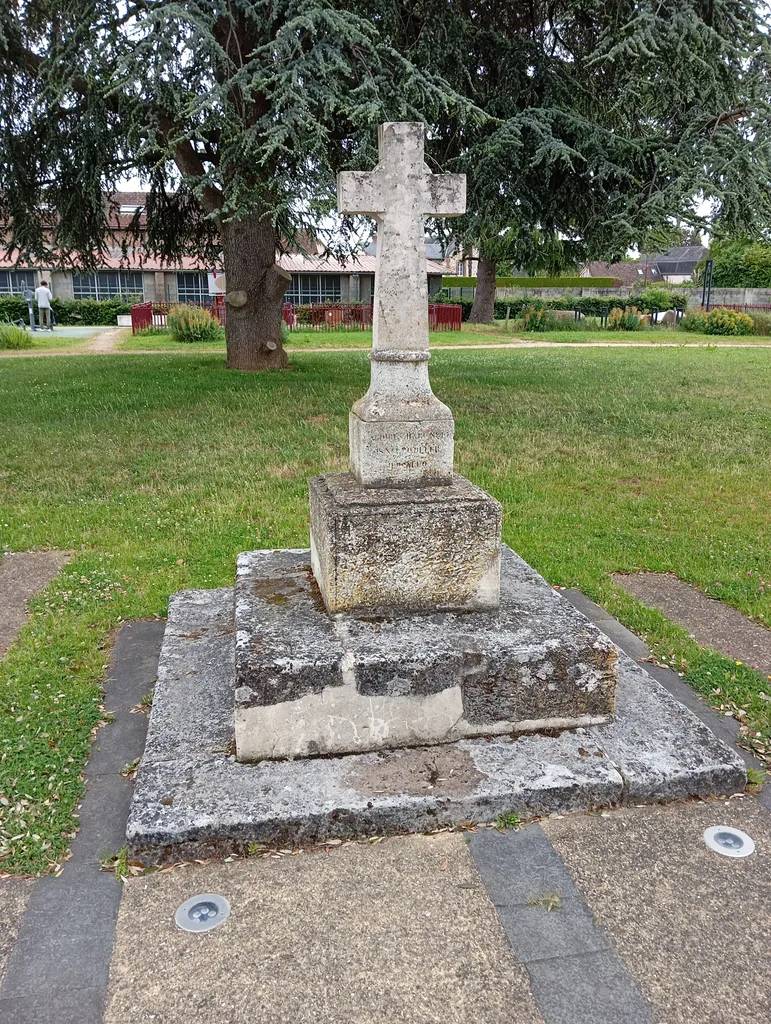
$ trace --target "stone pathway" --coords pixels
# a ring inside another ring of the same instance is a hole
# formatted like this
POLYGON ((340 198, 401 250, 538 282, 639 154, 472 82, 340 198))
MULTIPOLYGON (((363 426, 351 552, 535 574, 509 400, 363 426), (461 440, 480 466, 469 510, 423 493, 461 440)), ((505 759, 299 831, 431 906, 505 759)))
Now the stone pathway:
POLYGON ((0 562, 0 658, 4 655, 28 617, 27 600, 45 588, 71 558, 70 552, 54 551, 7 552, 0 562))
POLYGON ((142 754, 148 717, 130 711, 153 686, 163 628, 162 622, 138 622, 122 627, 116 643, 113 666, 106 685, 106 711, 114 716, 114 721, 98 733, 85 773, 86 793, 79 811, 79 832, 72 845, 72 854, 59 877, 47 876, 32 882, 0 878, 0 935, 8 919, 17 933, 12 951, 7 951, 11 937, 0 939, 0 953, 6 960, 5 975, 0 986, 0 1022, 10 1024, 101 1024, 115 927, 123 887, 113 874, 100 870, 100 857, 107 852, 116 854, 124 843, 126 822, 132 794, 132 783, 120 774, 125 765, 142 754))
POLYGON ((710 597, 698 589, 668 573, 641 573, 637 574, 614 574, 612 578, 620 586, 643 603, 660 611, 673 621, 687 630, 701 646, 709 648, 758 668, 763 674, 771 676, 771 629, 752 621, 730 605, 710 597))
MULTIPOLYGON (((11 955, 9 933, 0 942, 8 966, 0 991, 2 1024, 144 1024, 241 1024, 369 1024, 373 1021, 504 1024, 722 1024, 727 1019, 762 1024, 771 1019, 771 880, 771 794, 550 818, 516 831, 490 830, 396 838, 317 851, 184 866, 119 883, 97 868, 99 853, 121 846, 132 788, 118 770, 142 749, 146 718, 128 711, 153 684, 163 622, 127 624, 119 633, 106 699, 116 721, 100 732, 88 769, 79 833, 61 878, 0 880, 3 923, 16 921, 28 905, 11 955), (200 892, 218 892, 232 901, 231 919, 207 935, 183 934, 172 922, 177 905, 200 892), (701 833, 712 824, 738 825, 754 838, 758 851, 745 861, 723 858, 705 848, 701 833)), ((644 643, 576 591, 563 592, 635 659, 648 656, 644 643)), ((716 715, 671 671, 656 668, 656 677, 729 741, 737 726, 716 715)))

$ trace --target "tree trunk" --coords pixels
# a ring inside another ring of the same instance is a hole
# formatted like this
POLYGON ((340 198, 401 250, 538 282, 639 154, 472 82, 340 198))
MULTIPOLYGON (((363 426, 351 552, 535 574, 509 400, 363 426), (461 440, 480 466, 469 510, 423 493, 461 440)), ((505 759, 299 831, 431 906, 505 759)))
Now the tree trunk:
POLYGON ((494 307, 496 288, 496 274, 497 264, 495 260, 480 256, 478 263, 475 296, 472 308, 469 317, 469 322, 476 323, 492 323, 494 318, 494 307))
POLYGON ((245 371, 255 371, 287 367, 288 359, 283 347, 281 330, 283 298, 292 276, 275 265, 276 235, 269 218, 262 219, 255 213, 241 220, 221 223, 221 228, 226 284, 226 330, 227 368, 245 371))

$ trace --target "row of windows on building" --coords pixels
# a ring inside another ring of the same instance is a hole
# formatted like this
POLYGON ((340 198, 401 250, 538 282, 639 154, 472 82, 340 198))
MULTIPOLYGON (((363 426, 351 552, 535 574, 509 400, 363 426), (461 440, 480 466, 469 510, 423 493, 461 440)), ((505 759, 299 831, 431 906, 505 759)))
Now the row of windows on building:
MULTIPOLYGON (((125 299, 144 299, 143 278, 142 272, 124 271, 105 271, 92 273, 72 273, 73 298, 102 300, 119 296, 125 299)), ((293 274, 291 284, 285 296, 285 301, 298 305, 328 301, 339 301, 341 297, 340 276, 332 274, 293 274)), ((177 273, 177 301, 184 303, 202 303, 210 300, 208 274, 196 272, 177 273)), ((35 272, 31 270, 0 271, 0 294, 23 295, 27 288, 34 289, 36 285, 35 272)), ((167 294, 166 299, 174 297, 167 294)))

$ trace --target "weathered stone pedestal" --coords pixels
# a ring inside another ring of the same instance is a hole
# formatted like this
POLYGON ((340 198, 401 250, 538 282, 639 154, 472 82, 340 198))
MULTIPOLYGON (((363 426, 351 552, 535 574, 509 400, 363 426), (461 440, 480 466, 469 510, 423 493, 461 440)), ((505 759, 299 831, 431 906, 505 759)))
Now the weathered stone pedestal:
POLYGON ((564 600, 527 564, 504 545, 500 577, 500 607, 494 612, 435 612, 431 614, 360 618, 346 614, 329 616, 314 585, 308 552, 260 551, 239 555, 235 591, 235 732, 237 756, 243 761, 311 756, 450 742, 465 737, 573 727, 605 722, 613 714, 618 654, 609 638, 564 600))
POLYGON ((457 474, 445 486, 397 487, 363 487, 351 473, 321 476, 310 480, 311 552, 313 570, 328 611, 365 615, 387 615, 450 610, 495 610, 499 605, 501 506, 494 498, 457 474))
MULTIPOLYGON (((243 710, 236 678, 233 589, 179 593, 172 597, 144 755, 137 776, 127 831, 128 858, 152 865, 230 853, 243 854, 256 843, 286 847, 368 835, 427 830, 473 821, 490 821, 499 813, 517 812, 524 817, 743 791, 747 776, 741 759, 627 655, 618 654, 615 714, 602 724, 460 739, 445 744, 242 764, 235 757, 236 716, 243 710)), ((308 552, 280 552, 281 560, 298 570, 272 580, 263 593, 266 614, 293 606, 296 617, 303 601, 318 612, 320 598, 312 592, 308 552)), ((550 607, 556 621, 569 622, 577 635, 588 621, 575 611, 563 619, 567 601, 525 579, 523 588, 550 607)), ((544 642, 541 669, 532 673, 530 691, 548 694, 548 671, 559 655, 544 642)), ((305 687, 313 677, 313 662, 299 632, 293 658, 284 663, 287 671, 308 669, 305 687)), ((465 684, 471 707, 483 719, 485 695, 467 674, 465 684)), ((242 559, 268 566, 278 553, 261 551, 242 559)), ((412 647, 417 667, 435 639, 429 634, 422 646, 412 647)), ((593 688, 587 674, 586 707, 603 684, 593 688)), ((275 633, 265 629, 266 652, 273 648, 275 633)), ((502 603, 506 603, 506 554, 504 550, 502 603)), ((508 665, 517 662, 516 650, 509 651, 508 665)), ((362 690, 369 689, 362 661, 362 690)))

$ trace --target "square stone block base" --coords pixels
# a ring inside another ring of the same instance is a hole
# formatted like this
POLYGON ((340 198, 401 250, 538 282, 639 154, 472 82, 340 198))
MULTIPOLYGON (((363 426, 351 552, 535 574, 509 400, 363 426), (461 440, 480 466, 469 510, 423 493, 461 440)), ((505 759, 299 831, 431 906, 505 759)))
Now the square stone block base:
POLYGON ((328 611, 358 614, 387 614, 455 609, 494 610, 499 602, 501 506, 495 499, 457 474, 446 486, 373 488, 361 486, 351 473, 323 475, 310 480, 311 552, 313 570, 328 611))
POLYGON ((308 551, 259 551, 244 553, 238 557, 235 593, 235 732, 237 757, 243 761, 322 755, 449 742, 458 738, 580 726, 606 721, 613 711, 617 676, 617 653, 614 644, 507 546, 502 547, 500 608, 495 612, 452 612, 370 619, 327 613, 315 588, 308 551))
POLYGON ((426 831, 470 821, 490 821, 499 813, 515 812, 525 817, 744 791, 746 772, 741 759, 627 655, 620 655, 615 716, 608 723, 564 732, 468 739, 437 746, 369 752, 324 758, 240 763, 234 757, 234 697, 233 590, 181 592, 171 599, 145 750, 138 772, 127 830, 128 858, 152 865, 230 854, 245 854, 256 842, 282 847, 407 831, 426 831))

